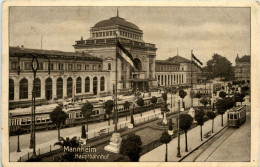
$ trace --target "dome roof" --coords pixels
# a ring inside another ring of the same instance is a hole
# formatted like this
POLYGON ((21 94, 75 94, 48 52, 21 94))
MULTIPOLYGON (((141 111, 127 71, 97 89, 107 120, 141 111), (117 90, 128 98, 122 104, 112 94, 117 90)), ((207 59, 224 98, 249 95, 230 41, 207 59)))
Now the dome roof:
POLYGON ((141 31, 140 30, 135 24, 134 24, 130 22, 124 21, 126 20, 120 17, 113 17, 111 18, 110 19, 101 21, 95 24, 93 28, 97 28, 102 27, 111 26, 118 25, 131 28, 137 30, 141 31))

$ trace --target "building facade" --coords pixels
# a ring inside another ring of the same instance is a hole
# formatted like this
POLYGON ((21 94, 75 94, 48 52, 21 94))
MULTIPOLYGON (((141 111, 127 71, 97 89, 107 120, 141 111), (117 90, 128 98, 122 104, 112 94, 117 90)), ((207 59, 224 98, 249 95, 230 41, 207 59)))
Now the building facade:
POLYGON ((200 84, 204 82, 201 69, 193 64, 191 64, 191 61, 178 55, 177 56, 171 57, 166 60, 156 60, 156 77, 158 86, 167 87, 172 86, 191 85, 191 75, 192 75, 192 83, 195 84, 200 84), (191 70, 192 70, 192 74, 191 74, 191 70))
POLYGON ((52 51, 46 50, 28 49, 21 47, 10 47, 9 52, 9 107, 12 108, 29 106, 32 98, 33 78, 33 74, 31 66, 32 59, 30 55, 38 56, 39 68, 36 74, 35 84, 36 92, 36 100, 37 104, 44 104, 50 100, 66 98, 85 98, 91 96, 110 94, 110 90, 109 71, 103 69, 103 60, 87 54, 81 54, 70 52, 52 51), (50 59, 50 65, 47 59, 41 56, 42 54, 50 59), (18 64, 20 67, 20 74, 18 74, 18 64), (50 75, 47 73, 50 67, 50 75), (18 57, 21 60, 18 62, 18 57))
POLYGON ((235 61, 236 63, 234 70, 235 72, 235 80, 246 80, 244 81, 250 80, 250 55, 245 55, 240 58, 238 54, 235 61))
POLYGON ((143 91, 148 91, 153 88, 157 86, 155 75, 155 67, 156 49, 155 44, 145 43, 143 40, 143 32, 135 24, 131 23, 120 17, 116 16, 109 19, 101 21, 95 24, 90 30, 90 38, 83 40, 83 38, 74 44, 75 52, 80 53, 85 53, 90 54, 103 60, 103 67, 110 72, 110 76, 109 81, 112 86, 111 93, 113 92, 116 79, 115 80, 116 68, 115 62, 116 56, 116 39, 118 39, 123 46, 133 55, 134 63, 137 68, 133 70, 133 69, 129 67, 125 60, 119 59, 117 64, 118 78, 118 92, 131 91, 129 90, 136 91, 138 90, 143 91))

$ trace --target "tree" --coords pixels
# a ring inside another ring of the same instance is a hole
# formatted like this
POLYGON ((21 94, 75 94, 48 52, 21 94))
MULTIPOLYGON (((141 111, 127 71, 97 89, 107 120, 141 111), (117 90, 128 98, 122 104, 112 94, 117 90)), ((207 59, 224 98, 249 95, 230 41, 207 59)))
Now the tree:
MULTIPOLYGON (((88 120, 92 114, 92 111, 94 107, 90 102, 86 102, 88 103, 83 104, 82 108, 81 106, 81 111, 83 115, 83 116, 86 120, 86 124, 87 126, 86 131, 88 134, 88 120)), ((87 137, 86 138, 88 139, 88 135, 86 135, 87 137)))
POLYGON ((157 103, 157 99, 154 95, 150 100, 153 105, 154 112, 155 114, 155 104, 157 103))
POLYGON ((204 107, 208 106, 206 105, 210 103, 209 102, 207 98, 203 97, 200 101, 200 104, 201 102, 204 106, 204 107))
POLYGON ((180 89, 179 91, 179 95, 181 99, 182 97, 182 106, 183 104, 183 100, 187 94, 183 89, 180 89))
POLYGON ((168 132, 165 131, 167 130, 164 130, 160 138, 160 142, 166 145, 165 161, 166 163, 167 161, 167 157, 168 151, 167 144, 171 141, 171 137, 168 133, 168 132))
POLYGON ((242 103, 244 100, 245 94, 241 93, 235 93, 234 97, 234 101, 237 102, 241 102, 241 106, 242 104, 242 103))
POLYGON ((168 130, 172 131, 173 130, 173 126, 172 119, 169 119, 169 121, 168 130))
POLYGON ((227 98, 217 100, 216 105, 217 110, 220 115, 221 113, 221 115, 222 120, 221 118, 222 123, 222 127, 223 125, 223 115, 226 111, 227 110, 233 107, 235 103, 234 104, 234 100, 230 97, 225 97, 227 98))
POLYGON ((167 93, 162 93, 162 97, 165 102, 166 104, 167 102, 167 93))
POLYGON ((219 97, 224 98, 225 98, 227 94, 225 93, 227 92, 222 91, 219 93, 219 97))
POLYGON ((142 116, 142 112, 144 104, 144 102, 143 98, 138 98, 137 103, 137 105, 141 107, 141 118, 142 116))
POLYGON ((132 114, 131 117, 131 125, 132 123, 134 127, 134 119, 132 114))
MULTIPOLYGON (((60 137, 59 142, 57 142, 53 145, 58 145, 62 147, 62 148, 66 147, 70 147, 75 148, 79 147, 79 141, 78 141, 76 136, 71 139, 68 136, 65 140, 63 137, 60 137)), ((68 151, 64 151, 64 152, 61 157, 59 157, 58 161, 63 161, 70 162, 75 161, 75 152, 71 151, 73 152, 68 151)))
POLYGON ((209 78, 211 79, 218 78, 223 78, 224 81, 232 80, 234 77, 234 71, 232 65, 232 64, 227 58, 220 55, 216 53, 212 57, 212 59, 207 62, 207 66, 205 67, 205 71, 209 74, 209 78))
POLYGON ((86 138, 86 134, 85 125, 82 125, 82 131, 81 138, 85 139, 86 138))
POLYGON ((60 138, 60 129, 65 122, 68 117, 68 115, 63 111, 61 107, 57 106, 50 114, 50 120, 57 126, 58 130, 58 141, 60 138))
POLYGON ((214 120, 216 116, 216 114, 214 112, 210 111, 207 112, 207 117, 212 120, 212 132, 213 134, 214 120))
POLYGON ((105 113, 108 115, 108 126, 110 126, 110 119, 114 105, 114 101, 112 100, 107 100, 104 104, 105 113))
POLYGON ((130 113, 130 111, 129 106, 130 108, 130 102, 126 101, 125 101, 123 105, 126 111, 126 121, 127 119, 127 112, 128 108, 130 113))
POLYGON ((217 110, 220 115, 221 113, 222 123, 222 124, 221 124, 223 128, 223 115, 225 113, 226 109, 226 104, 224 103, 226 103, 224 99, 219 99, 218 101, 217 99, 216 106, 217 110))
POLYGON ((201 110, 196 110, 195 113, 195 121, 196 121, 199 126, 200 124, 201 129, 200 133, 201 139, 202 142, 202 127, 204 124, 204 118, 205 114, 204 110, 200 109, 201 110))
POLYGON ((182 129, 185 133, 185 140, 186 146, 185 151, 188 152, 188 147, 187 136, 187 132, 190 128, 193 122, 193 118, 188 114, 180 114, 180 119, 179 117, 180 121, 179 119, 180 123, 180 129, 182 129))
POLYGON ((199 106, 200 99, 202 96, 199 92, 196 94, 196 98, 198 98, 198 104, 199 106))
POLYGON ((140 136, 137 135, 133 133, 131 133, 127 135, 127 137, 122 139, 120 150, 120 154, 123 154, 124 156, 128 156, 130 160, 134 162, 138 162, 140 157, 140 154, 142 150, 142 142, 140 136))

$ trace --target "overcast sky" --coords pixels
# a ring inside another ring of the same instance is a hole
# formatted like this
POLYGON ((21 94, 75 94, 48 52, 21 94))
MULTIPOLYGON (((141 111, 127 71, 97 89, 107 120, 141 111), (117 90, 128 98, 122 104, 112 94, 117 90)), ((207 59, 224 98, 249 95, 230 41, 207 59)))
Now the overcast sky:
POLYGON ((98 22, 116 16, 116 10, 119 9, 119 16, 137 25, 142 30, 144 34, 143 38, 145 42, 156 44, 157 49, 157 58, 162 60, 176 55, 178 47, 180 57, 190 58, 190 51, 193 50, 194 55, 204 63, 210 59, 215 52, 227 57, 235 66, 234 61, 237 54, 241 55, 250 54, 250 8, 232 8, 178 7, 10 7, 10 46, 18 46, 23 45, 27 48, 33 48, 40 49, 41 34, 43 37, 43 49, 69 51, 75 52, 73 46, 76 40, 79 40, 82 35, 85 40, 90 37, 89 29, 98 22))

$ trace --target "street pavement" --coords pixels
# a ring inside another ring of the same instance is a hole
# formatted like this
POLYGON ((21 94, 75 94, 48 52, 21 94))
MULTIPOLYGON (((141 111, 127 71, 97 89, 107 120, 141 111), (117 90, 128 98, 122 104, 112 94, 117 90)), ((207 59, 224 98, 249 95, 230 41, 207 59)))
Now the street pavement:
MULTIPOLYGON (((23 134, 25 135, 20 135, 20 146, 21 152, 16 152, 17 148, 17 136, 9 136, 9 141, 10 161, 17 161, 21 156, 25 155, 29 152, 32 152, 32 149, 29 149, 30 134, 23 134)), ((58 140, 58 134, 57 130, 47 130, 49 131, 36 132, 36 150, 44 148, 49 148, 51 144, 52 149, 57 148, 59 147, 57 146, 53 146, 58 140)), ((65 128, 60 130, 60 133, 61 137, 66 137, 81 136, 81 126, 77 126, 75 127, 65 128)), ((106 129, 109 128, 107 120, 103 122, 101 122, 90 124, 89 125, 89 134, 96 132, 102 129, 106 129)), ((178 94, 172 96, 172 100, 173 108, 172 110, 177 110, 178 106, 177 105, 178 100, 182 101, 181 100, 178 95, 178 94)), ((187 96, 185 98, 184 97, 185 107, 189 107, 191 103, 191 99, 187 96)), ((143 117, 147 116, 151 116, 154 115, 153 110, 151 110, 144 113, 143 112, 143 117)), ((126 117, 122 117, 120 118, 119 119, 119 124, 123 123, 130 122, 129 116, 127 122, 125 118, 126 117)), ((171 105, 171 94, 168 94, 167 102, 171 105)), ((194 98, 193 102, 194 106, 198 106, 198 99, 194 98)), ((135 114, 134 117, 135 120, 140 118, 140 114, 135 114)), ((160 109, 156 109, 156 113, 161 113, 160 109)), ((110 127, 114 127, 113 126, 112 122, 110 127)))
MULTIPOLYGON (((208 139, 204 138, 203 137, 203 141, 201 141, 200 136, 200 126, 198 126, 188 131, 187 135, 188 141, 188 152, 185 152, 185 136, 183 133, 180 137, 180 149, 181 155, 182 157, 186 155, 191 151, 200 145, 208 139)), ((165 160, 165 144, 164 144, 145 154, 140 158, 140 162, 164 162, 165 160)), ((177 157, 176 158, 177 152, 177 146, 178 138, 174 138, 168 145, 168 161, 171 162, 179 161, 181 159, 177 157)), ((215 118, 214 125, 214 134, 221 130, 223 128, 221 125, 221 115, 219 115, 215 118)), ((203 129, 203 135, 208 132, 211 131, 212 126, 212 122, 213 121, 209 120, 204 124, 203 129)), ((227 121, 226 114, 227 116, 226 112, 223 116, 224 118, 224 126, 227 125, 227 121)))
POLYGON ((251 141, 251 132, 250 128, 251 122, 248 114, 248 118, 246 122, 238 129, 236 129, 232 128, 230 134, 227 134, 230 136, 224 137, 226 136, 221 137, 217 140, 215 145, 211 145, 205 152, 198 157, 196 161, 199 162, 203 161, 210 162, 248 162, 250 161, 251 141))

